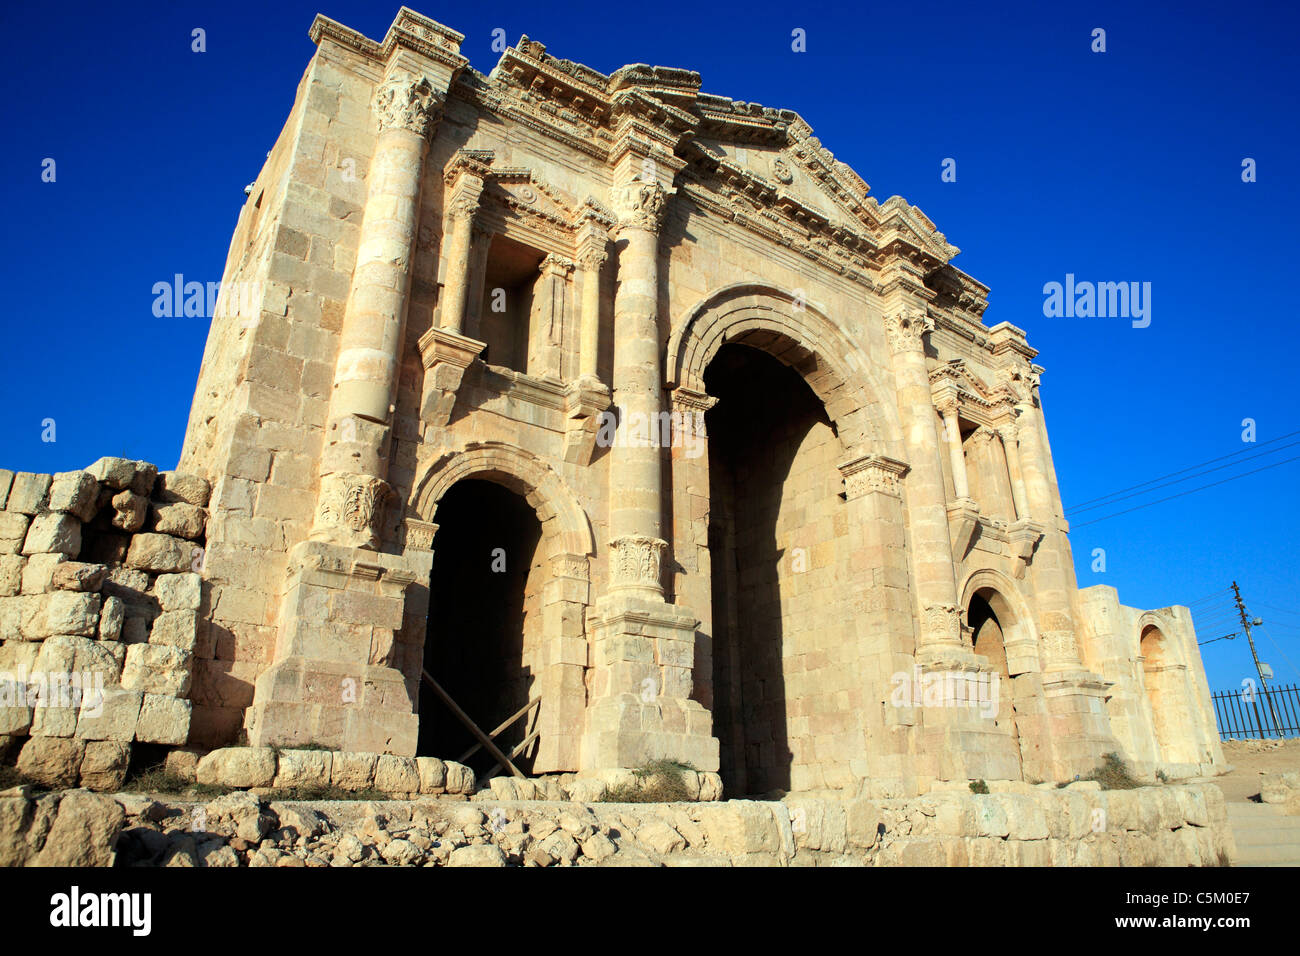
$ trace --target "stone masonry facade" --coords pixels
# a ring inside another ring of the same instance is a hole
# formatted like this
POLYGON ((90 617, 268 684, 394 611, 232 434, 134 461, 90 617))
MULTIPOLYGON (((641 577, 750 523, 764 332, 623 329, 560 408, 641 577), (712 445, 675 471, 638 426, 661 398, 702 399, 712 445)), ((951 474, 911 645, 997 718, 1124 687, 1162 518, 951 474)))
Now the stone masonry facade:
MULTIPOLYGON (((532 774, 598 774, 668 758, 721 777, 727 797, 781 790, 917 795, 939 780, 1071 780, 1116 751, 1143 775, 1199 776, 1224 766, 1189 610, 1125 608, 1111 587, 1078 588, 1041 402, 1036 352, 1011 322, 984 323, 988 289, 951 264, 958 251, 919 209, 897 196, 880 203, 796 113, 703 93, 697 72, 636 64, 602 75, 524 36, 486 76, 469 67, 457 32, 403 7, 380 42, 318 15, 309 32, 316 45, 285 126, 249 194, 232 241, 221 286, 255 291, 213 319, 178 471, 192 497, 107 459, 78 478, 15 476, 0 523, 0 653, 70 641, 65 656, 107 647, 138 725, 164 705, 186 718, 163 742, 203 752, 233 744, 456 759, 426 750, 425 672, 480 645, 491 672, 461 704, 485 729, 536 700, 521 759, 532 774), (523 501, 538 531, 506 549, 519 564, 511 613, 475 615, 463 568, 439 544, 507 514, 479 485, 523 501), (71 526, 133 512, 134 536, 120 554, 80 555, 71 526), (62 590, 65 561, 101 563, 108 586, 62 590), (113 587, 152 597, 126 606, 128 629, 105 633, 113 587), (142 556, 172 546, 153 537, 201 545, 201 565, 142 556), (139 654, 187 679, 128 682, 139 654), (197 529, 166 513, 174 497, 203 514, 197 529), (993 690, 970 706, 936 688, 993 690)), ((42 736, 17 713, 0 732, 42 736)))

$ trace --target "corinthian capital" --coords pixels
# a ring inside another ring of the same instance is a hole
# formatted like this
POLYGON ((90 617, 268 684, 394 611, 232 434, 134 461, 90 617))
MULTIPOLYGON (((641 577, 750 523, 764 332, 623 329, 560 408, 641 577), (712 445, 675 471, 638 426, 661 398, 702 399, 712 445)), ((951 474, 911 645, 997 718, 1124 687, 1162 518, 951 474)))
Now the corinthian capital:
POLYGON ((667 204, 667 193, 657 182, 635 181, 626 185, 617 186, 612 189, 611 196, 620 226, 640 228, 656 233, 661 228, 667 204))
POLYGON ((385 509, 395 497, 392 488, 383 480, 367 475, 344 473, 334 473, 322 477, 321 495, 312 537, 354 547, 377 548, 381 538, 385 509))
POLYGON ((933 323, 923 311, 904 310, 896 313, 886 315, 885 322, 888 339, 891 350, 896 353, 908 351, 921 351, 923 334, 933 329, 933 323))
POLYGON ((380 83, 375 96, 375 107, 381 132, 390 129, 404 129, 426 138, 431 138, 441 114, 442 100, 435 91, 427 78, 407 75, 394 75, 380 83))

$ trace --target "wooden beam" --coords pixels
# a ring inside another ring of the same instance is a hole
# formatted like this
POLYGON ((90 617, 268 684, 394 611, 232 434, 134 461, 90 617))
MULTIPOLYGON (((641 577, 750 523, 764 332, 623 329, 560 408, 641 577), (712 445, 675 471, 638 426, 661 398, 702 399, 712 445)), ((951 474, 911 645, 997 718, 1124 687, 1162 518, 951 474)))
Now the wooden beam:
POLYGON ((424 679, 448 707, 465 725, 500 765, 508 768, 513 776, 520 779, 526 779, 525 775, 516 768, 507 756, 500 751, 491 740, 461 709, 446 691, 441 687, 427 670, 422 667, 422 675, 424 679))
MULTIPOLYGON (((528 702, 524 707, 508 718, 496 728, 487 735, 494 739, 508 727, 539 703, 541 699, 540 695, 528 702)), ((456 761, 462 763, 479 750, 482 744, 475 744, 456 761)))

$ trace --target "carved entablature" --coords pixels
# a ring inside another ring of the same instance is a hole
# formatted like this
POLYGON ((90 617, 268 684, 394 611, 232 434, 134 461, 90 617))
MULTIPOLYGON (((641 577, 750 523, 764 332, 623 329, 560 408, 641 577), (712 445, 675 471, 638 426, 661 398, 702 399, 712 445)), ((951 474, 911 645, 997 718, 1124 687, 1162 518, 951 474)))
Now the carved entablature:
POLYGON ((845 482, 845 496, 849 501, 875 492, 895 497, 901 497, 901 480, 910 467, 902 462, 882 456, 870 455, 853 459, 837 466, 845 482))
POLYGON ((993 426, 1007 418, 1007 408, 1005 399, 999 390, 989 388, 978 376, 973 373, 962 359, 954 359, 936 367, 929 374, 933 400, 937 409, 944 411, 947 407, 959 412, 962 418, 982 426, 993 426))

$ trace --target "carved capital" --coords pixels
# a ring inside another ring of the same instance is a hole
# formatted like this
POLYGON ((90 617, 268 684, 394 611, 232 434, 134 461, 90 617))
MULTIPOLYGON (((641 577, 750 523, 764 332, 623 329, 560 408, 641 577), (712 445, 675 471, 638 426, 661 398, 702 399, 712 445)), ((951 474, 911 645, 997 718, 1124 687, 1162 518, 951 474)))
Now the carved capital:
POLYGON ((629 535, 610 541, 611 557, 611 588, 641 588, 661 592, 661 565, 662 555, 667 546, 665 541, 641 535, 629 535))
POLYGON ((447 216, 455 223, 472 223, 481 208, 477 196, 464 192, 458 192, 451 197, 446 209, 447 216))
POLYGON ((961 625, 959 609, 952 605, 928 605, 923 612, 921 640, 923 644, 931 645, 942 644, 960 645, 961 639, 961 625))
POLYGON ((435 523, 427 522, 414 518, 405 519, 406 536, 405 543, 408 550, 423 551, 432 551, 433 540, 439 526, 435 523))
POLYGON ((380 132, 390 129, 403 129, 413 132, 427 140, 431 138, 436 129, 443 105, 442 99, 435 91, 427 78, 407 75, 394 75, 385 80, 378 86, 375 96, 375 106, 380 132))
POLYGON ((662 226, 667 204, 667 192, 656 182, 635 181, 626 185, 613 187, 611 194, 620 228, 640 228, 657 234, 662 226))
POLYGON ((541 264, 541 271, 549 275, 565 279, 574 267, 573 261, 551 252, 544 259, 541 264))
POLYGON ((592 245, 580 250, 577 257, 577 263, 584 271, 593 272, 599 271, 609 257, 603 241, 599 247, 592 245))
POLYGON ((846 498, 850 500, 874 493, 880 493, 901 498, 900 480, 909 468, 905 463, 881 456, 864 456, 842 463, 838 466, 845 483, 846 498))
POLYGON ((934 329, 934 323, 924 312, 904 310, 893 314, 886 315, 885 320, 886 330, 890 348, 894 353, 907 352, 920 352, 923 348, 923 335, 934 329))
POLYGON ((313 535, 316 539, 347 546, 374 549, 379 546, 385 509, 395 497, 392 488, 384 481, 374 476, 336 472, 322 477, 320 498, 313 535))

